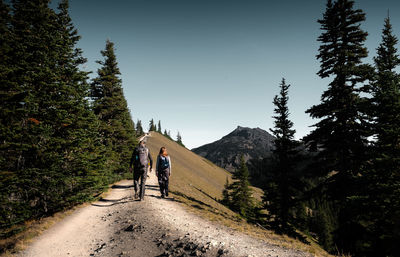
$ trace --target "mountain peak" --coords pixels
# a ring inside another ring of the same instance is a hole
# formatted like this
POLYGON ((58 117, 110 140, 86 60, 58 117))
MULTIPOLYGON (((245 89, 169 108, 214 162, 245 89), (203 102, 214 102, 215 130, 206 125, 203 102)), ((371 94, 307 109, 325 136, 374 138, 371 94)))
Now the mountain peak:
POLYGON ((219 166, 232 172, 238 167, 241 155, 243 155, 246 161, 253 159, 261 159, 269 155, 270 155, 273 145, 274 137, 266 131, 260 128, 253 128, 237 126, 237 128, 217 141, 191 150, 192 151, 210 160, 219 166))

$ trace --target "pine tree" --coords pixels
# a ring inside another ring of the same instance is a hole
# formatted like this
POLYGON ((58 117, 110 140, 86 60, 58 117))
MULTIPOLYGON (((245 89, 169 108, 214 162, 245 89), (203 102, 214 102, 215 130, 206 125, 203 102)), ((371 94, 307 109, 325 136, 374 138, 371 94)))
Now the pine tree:
POLYGON ((232 178, 234 181, 229 187, 229 197, 230 201, 229 206, 232 210, 238 213, 242 216, 248 219, 253 219, 254 209, 254 200, 252 196, 252 191, 250 188, 249 177, 249 173, 243 156, 241 156, 239 168, 233 173, 232 178))
MULTIPOLYGON (((365 125, 365 111, 361 108, 363 101, 358 92, 364 87, 363 83, 374 73, 371 67, 362 63, 363 58, 367 57, 367 50, 363 45, 367 35, 360 27, 361 22, 365 20, 365 15, 360 9, 354 10, 354 1, 348 0, 338 0, 333 2, 328 0, 326 10, 322 19, 318 21, 321 25, 323 32, 318 39, 321 43, 317 57, 321 63, 321 68, 317 74, 322 78, 332 77, 331 82, 321 98, 322 102, 318 105, 313 106, 306 111, 313 118, 321 120, 314 125, 315 129, 305 138, 306 142, 318 149, 317 156, 318 163, 315 170, 315 175, 321 178, 327 188, 327 200, 336 202, 335 209, 338 213, 339 227, 337 238, 341 237, 350 244, 354 238, 349 238, 350 230, 356 231, 355 227, 348 223, 347 215, 350 210, 346 199, 358 194, 359 189, 357 180, 367 156, 367 145, 368 129, 365 125)), ((337 242, 340 247, 346 247, 337 242)))
POLYGON ((377 50, 377 55, 374 59, 376 71, 376 76, 371 87, 374 122, 374 135, 377 137, 374 145, 374 158, 366 176, 366 183, 368 186, 368 190, 358 202, 361 203, 362 208, 357 216, 360 226, 364 226, 368 236, 363 245, 368 247, 355 250, 366 253, 366 255, 375 256, 379 255, 386 256, 395 256, 399 251, 398 243, 400 240, 400 229, 398 225, 400 214, 400 175, 399 169, 400 165, 400 78, 395 69, 400 65, 400 59, 396 47, 398 40, 393 34, 392 26, 388 16, 384 23, 384 27, 382 33, 382 41, 377 50))
MULTIPOLYGON (((100 187, 99 180, 102 163, 97 153, 100 145, 96 145, 97 125, 95 117, 90 110, 86 99, 88 95, 87 73, 79 70, 78 66, 85 62, 81 55, 81 51, 74 46, 79 39, 68 15, 68 1, 61 1, 58 14, 48 6, 49 1, 14 0, 13 5, 13 15, 9 24, 9 36, 12 36, 13 49, 3 61, 8 61, 8 69, 1 70, 8 73, 6 78, 0 78, 9 82, 2 85, 2 105, 2 115, 7 113, 6 124, 2 124, 1 133, 3 150, 8 153, 1 158, 1 172, 5 174, 0 183, 1 193, 0 205, 2 216, 1 228, 21 223, 25 220, 51 214, 58 210, 84 200, 100 187), (7 86, 8 94, 3 94, 3 86, 7 86)), ((7 17, 2 11, 2 18, 7 17)))
POLYGON ((12 38, 12 50, 4 61, 8 61, 9 67, 5 72, 9 72, 7 78, 8 82, 1 86, 7 86, 9 91, 6 95, 5 108, 7 115, 5 128, 6 134, 2 141, 6 154, 2 160, 6 165, 0 168, 7 174, 6 187, 1 193, 2 199, 14 199, 6 205, 7 214, 4 222, 8 225, 18 224, 28 218, 42 216, 52 212, 56 209, 51 202, 52 187, 60 180, 58 172, 62 164, 62 154, 55 134, 60 125, 62 113, 57 107, 58 94, 58 87, 57 60, 59 52, 59 35, 57 23, 57 15, 48 6, 49 1, 14 0, 13 4, 10 31, 12 38))
MULTIPOLYGON (((103 154, 104 148, 100 143, 100 139, 98 131, 99 127, 99 123, 96 117, 90 108, 88 100, 90 93, 90 88, 87 82, 89 73, 80 70, 80 66, 86 62, 86 59, 82 57, 82 51, 76 45, 80 38, 73 24, 68 11, 69 5, 68 0, 62 0, 59 4, 57 17, 59 32, 59 51, 57 59, 58 83, 58 108, 62 114, 59 126, 54 135, 57 137, 58 146, 63 156, 64 162, 62 172, 64 179, 55 186, 62 196, 65 203, 72 203, 79 202, 90 196, 101 188, 108 184, 109 180, 104 172, 104 161, 103 154)), ((57 200, 54 196, 55 200, 55 204, 57 204, 57 200)))
POLYGON ((161 134, 162 133, 161 122, 159 119, 158 123, 157 132, 161 134))
POLYGON ((156 126, 153 119, 151 119, 149 123, 149 131, 156 131, 156 129, 157 131, 156 126))
POLYGON ((142 125, 141 120, 138 119, 136 125, 136 135, 139 137, 144 134, 144 131, 142 125))
POLYGON ((184 147, 185 147, 182 141, 182 137, 179 131, 178 130, 176 141, 178 144, 184 147))
POLYGON ((280 85, 280 95, 275 96, 273 102, 275 106, 274 127, 271 131, 275 137, 274 143, 275 147, 272 158, 274 159, 275 164, 270 176, 267 180, 266 186, 264 188, 264 204, 268 211, 270 219, 276 229, 287 232, 293 232, 292 224, 295 224, 296 203, 296 199, 300 194, 300 188, 301 184, 300 176, 296 169, 299 159, 299 154, 298 150, 299 144, 294 138, 295 130, 292 128, 294 123, 289 120, 288 99, 288 90, 290 86, 286 83, 284 78, 280 85))
POLYGON ((114 45, 111 41, 107 40, 105 50, 101 51, 104 61, 96 61, 103 66, 98 71, 98 76, 93 81, 91 88, 91 93, 93 100, 93 109, 101 123, 100 128, 101 140, 107 149, 107 165, 112 172, 119 174, 128 171, 128 163, 132 148, 135 144, 136 140, 132 121, 125 97, 123 93, 122 82, 119 77, 120 73, 114 51, 114 45))
POLYGON ((230 195, 231 185, 229 182, 228 176, 227 178, 226 176, 226 180, 222 194, 223 197, 221 201, 222 204, 227 206, 230 207, 232 201, 230 195))
POLYGON ((21 139, 18 134, 20 130, 20 125, 19 123, 22 118, 23 112, 18 107, 17 103, 23 98, 22 93, 17 84, 12 78, 15 71, 15 64, 11 57, 13 33, 10 24, 12 18, 10 14, 10 7, 2 1, 0 3, 0 107, 0 138, 1 142, 0 147, 0 227, 6 227, 9 223, 17 218, 13 212, 16 207, 15 204, 9 201, 9 197, 14 188, 13 184, 10 189, 10 184, 17 179, 18 175, 15 166, 20 155, 18 147, 18 143, 21 139))

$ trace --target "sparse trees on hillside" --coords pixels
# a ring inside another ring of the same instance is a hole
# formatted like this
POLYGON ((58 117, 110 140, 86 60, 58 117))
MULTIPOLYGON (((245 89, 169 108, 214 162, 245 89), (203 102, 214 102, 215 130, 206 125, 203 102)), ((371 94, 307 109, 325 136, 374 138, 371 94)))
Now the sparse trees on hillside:
POLYGON ((157 131, 156 126, 154 122, 154 119, 151 119, 149 123, 149 131, 156 131, 156 129, 157 131))
POLYGON ((141 120, 138 119, 136 123, 136 134, 138 137, 144 134, 144 130, 143 129, 141 120))
POLYGON ((158 123, 157 132, 161 134, 162 133, 161 122, 159 119, 158 123))
POLYGON ((182 141, 182 137, 179 131, 178 130, 176 142, 180 145, 184 147, 185 147, 182 141))

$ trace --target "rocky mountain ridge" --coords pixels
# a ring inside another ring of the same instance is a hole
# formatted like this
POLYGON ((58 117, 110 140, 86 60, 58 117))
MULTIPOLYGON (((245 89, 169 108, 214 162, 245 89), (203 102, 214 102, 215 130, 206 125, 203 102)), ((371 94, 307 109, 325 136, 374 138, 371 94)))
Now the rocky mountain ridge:
POLYGON ((271 134, 264 130, 259 128, 251 128, 238 126, 234 131, 214 142, 192 149, 193 152, 201 156, 206 158, 221 167, 231 172, 232 172, 238 167, 241 155, 243 155, 246 162, 250 160, 260 160, 270 155, 274 146, 273 142, 275 138, 271 134))

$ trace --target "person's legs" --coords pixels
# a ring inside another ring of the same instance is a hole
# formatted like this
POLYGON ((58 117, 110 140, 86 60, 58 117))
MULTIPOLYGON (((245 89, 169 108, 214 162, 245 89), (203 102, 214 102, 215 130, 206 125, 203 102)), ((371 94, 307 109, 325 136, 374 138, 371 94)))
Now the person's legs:
POLYGON ((166 181, 165 179, 164 186, 165 195, 168 197, 169 193, 169 177, 166 181))
POLYGON ((160 177, 158 181, 159 182, 159 186, 161 195, 161 197, 164 197, 165 193, 165 186, 164 182, 161 177, 160 177))
POLYGON ((142 200, 144 199, 145 191, 145 187, 147 176, 147 169, 144 169, 140 179, 141 180, 140 189, 140 199, 142 200))
POLYGON ((135 172, 134 173, 134 189, 135 193, 134 198, 137 199, 138 197, 139 186, 139 182, 140 176, 138 171, 137 171, 135 172))

